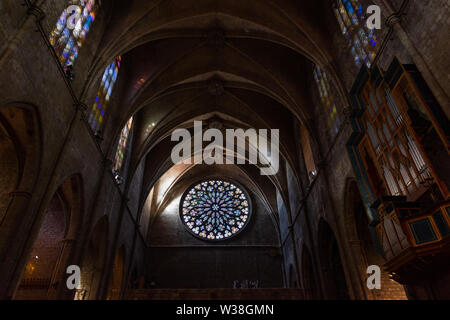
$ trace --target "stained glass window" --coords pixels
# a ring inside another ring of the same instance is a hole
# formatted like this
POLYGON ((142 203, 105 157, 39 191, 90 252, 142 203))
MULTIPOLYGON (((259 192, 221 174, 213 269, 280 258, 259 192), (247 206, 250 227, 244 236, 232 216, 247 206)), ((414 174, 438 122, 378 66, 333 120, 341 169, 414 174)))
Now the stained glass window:
POLYGON ((122 129, 115 157, 114 166, 113 170, 118 174, 120 174, 125 159, 127 147, 127 145, 133 122, 133 117, 131 117, 123 129, 122 129))
POLYGON ((249 198, 245 191, 231 182, 222 180, 208 180, 197 184, 188 190, 183 196, 181 203, 181 210, 180 214, 183 222, 189 231, 194 235, 202 239, 209 240, 224 240, 232 237, 239 233, 248 223, 251 213, 249 198))
POLYGON ((100 87, 97 93, 94 104, 88 117, 88 121, 92 129, 96 132, 100 129, 103 122, 107 106, 109 101, 115 84, 117 79, 120 67, 121 61, 121 57, 119 56, 107 67, 103 75, 100 87))
POLYGON ((333 93, 330 87, 330 83, 328 78, 326 72, 319 67, 321 66, 314 66, 314 78, 316 82, 319 92, 320 98, 322 102, 323 110, 323 114, 325 115, 328 131, 333 135, 337 134, 339 127, 341 123, 336 103, 333 93))
POLYGON ((96 13, 98 9, 100 1, 90 0, 70 0, 62 13, 50 35, 50 42, 54 48, 63 66, 72 65, 78 56, 79 51, 82 46, 91 27, 95 19, 96 13))
POLYGON ((364 64, 368 67, 370 67, 375 58, 379 42, 374 30, 368 29, 365 22, 364 9, 358 0, 336 0, 334 8, 335 14, 342 32, 347 39, 355 64, 359 68, 364 64))

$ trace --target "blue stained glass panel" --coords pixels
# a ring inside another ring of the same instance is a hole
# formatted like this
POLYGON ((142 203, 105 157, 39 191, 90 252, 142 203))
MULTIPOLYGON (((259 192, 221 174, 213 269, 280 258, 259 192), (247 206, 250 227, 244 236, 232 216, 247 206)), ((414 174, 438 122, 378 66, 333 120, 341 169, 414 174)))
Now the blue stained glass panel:
POLYGON ((377 49, 379 45, 377 38, 373 30, 366 31, 365 24, 364 7, 360 4, 358 0, 339 0, 335 2, 334 9, 335 14, 342 32, 345 36, 348 42, 356 65, 358 69, 364 64, 370 68, 376 56, 377 49))
POLYGON ((95 19, 95 14, 98 8, 95 0, 71 0, 67 2, 67 6, 60 16, 54 28, 50 34, 49 40, 59 58, 62 65, 67 66, 73 64, 77 58, 79 50, 82 46, 85 39, 95 19), (80 13, 80 15, 75 15, 76 11, 80 13), (74 8, 78 6, 78 10, 74 8))

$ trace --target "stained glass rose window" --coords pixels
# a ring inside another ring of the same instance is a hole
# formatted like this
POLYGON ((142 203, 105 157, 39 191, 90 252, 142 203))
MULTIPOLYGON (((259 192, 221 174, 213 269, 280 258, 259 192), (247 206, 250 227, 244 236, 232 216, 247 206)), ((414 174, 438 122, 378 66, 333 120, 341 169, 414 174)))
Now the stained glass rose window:
POLYGON ((245 228, 251 215, 251 207, 249 198, 247 194, 242 188, 231 182, 223 180, 216 180, 212 179, 198 183, 185 192, 181 200, 181 219, 189 231, 194 235, 202 239, 209 240, 224 240, 233 237, 245 228))

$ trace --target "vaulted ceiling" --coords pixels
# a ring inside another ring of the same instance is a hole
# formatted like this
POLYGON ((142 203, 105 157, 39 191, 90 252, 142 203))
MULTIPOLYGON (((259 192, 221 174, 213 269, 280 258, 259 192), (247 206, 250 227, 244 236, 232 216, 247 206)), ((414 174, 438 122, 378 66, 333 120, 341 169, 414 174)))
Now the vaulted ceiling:
MULTIPOLYGON (((314 107, 310 94, 312 75, 312 62, 327 68, 333 79, 333 57, 329 39, 326 14, 331 14, 328 0, 312 1, 287 0, 259 1, 225 0, 135 0, 131 1, 110 1, 109 6, 109 20, 115 22, 108 24, 90 74, 92 86, 96 83, 95 79, 112 59, 120 54, 123 58, 120 80, 124 87, 119 101, 121 113, 118 117, 122 126, 134 114, 136 128, 133 140, 133 153, 130 168, 132 175, 142 161, 147 163, 143 188, 149 190, 163 174, 173 166, 170 155, 174 143, 169 140, 174 128, 192 128, 194 120, 204 120, 206 125, 220 121, 222 128, 280 129, 280 156, 296 171, 297 155, 294 128, 294 119, 309 129, 314 107)), ((280 175, 266 178, 279 188, 284 182, 280 175)), ((121 126, 113 133, 118 136, 121 126)))

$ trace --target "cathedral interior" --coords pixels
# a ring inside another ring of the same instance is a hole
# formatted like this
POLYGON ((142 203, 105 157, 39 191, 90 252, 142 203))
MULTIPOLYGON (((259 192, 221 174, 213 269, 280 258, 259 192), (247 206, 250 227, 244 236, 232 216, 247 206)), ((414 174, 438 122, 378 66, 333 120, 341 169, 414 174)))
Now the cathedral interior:
POLYGON ((447 0, 0 0, 0 300, 168 300, 189 299, 377 300, 450 300, 450 128, 449 124, 450 60, 450 12, 447 0), (219 142, 206 153, 212 139, 231 130, 245 132, 235 143, 245 147, 243 152, 219 142), (182 161, 172 161, 180 140, 174 139, 174 131, 190 135, 185 142, 202 150, 183 149, 182 161), (373 269, 376 287, 369 286, 373 269), (250 133, 260 132, 256 140, 250 133), (69 286, 71 276, 76 286, 69 286))

